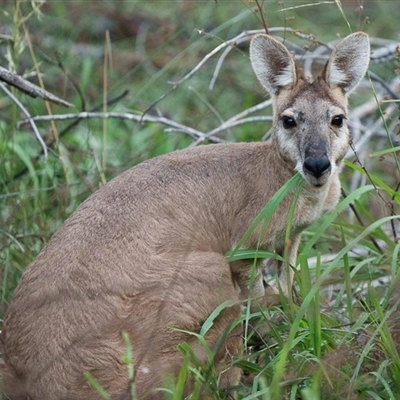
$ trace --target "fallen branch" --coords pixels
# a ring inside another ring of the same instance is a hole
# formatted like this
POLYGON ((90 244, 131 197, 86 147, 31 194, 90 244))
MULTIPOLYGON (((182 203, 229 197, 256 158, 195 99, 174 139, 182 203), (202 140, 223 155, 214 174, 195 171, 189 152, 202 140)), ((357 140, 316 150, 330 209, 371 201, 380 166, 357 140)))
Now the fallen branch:
MULTIPOLYGON (((250 122, 260 122, 271 121, 271 117, 267 116, 257 116, 250 118, 239 118, 239 116, 244 116, 259 109, 259 105, 243 112, 223 123, 218 127, 209 132, 205 133, 191 127, 184 125, 160 115, 161 116, 144 115, 137 113, 101 112, 87 112, 60 114, 48 115, 44 115, 28 118, 17 123, 18 128, 32 121, 62 121, 74 119, 80 119, 99 118, 106 119, 110 118, 130 120, 140 123, 148 122, 161 124, 169 127, 168 132, 177 132, 184 133, 192 137, 194 140, 202 142, 207 140, 213 142, 220 143, 225 141, 215 136, 215 135, 231 128, 235 126, 250 122)), ((264 108, 268 105, 269 101, 261 103, 264 108)))
POLYGON ((0 80, 14 87, 28 95, 34 98, 38 97, 56 104, 68 107, 73 107, 73 105, 45 90, 28 81, 20 76, 0 66, 0 80))

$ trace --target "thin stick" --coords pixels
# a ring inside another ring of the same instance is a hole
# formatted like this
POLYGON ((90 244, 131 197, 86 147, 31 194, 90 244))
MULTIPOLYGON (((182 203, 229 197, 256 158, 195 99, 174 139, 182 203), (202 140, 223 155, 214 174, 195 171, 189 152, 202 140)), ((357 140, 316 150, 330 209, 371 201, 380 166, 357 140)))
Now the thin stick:
POLYGON ((14 87, 23 92, 31 97, 36 98, 40 98, 54 103, 60 105, 67 107, 73 107, 72 104, 64 100, 41 88, 32 83, 18 75, 0 66, 0 80, 14 87))
POLYGON ((0 87, 7 96, 13 101, 26 117, 27 118, 26 123, 27 121, 30 125, 34 133, 36 138, 42 147, 45 159, 45 162, 47 162, 48 156, 47 146, 46 145, 42 138, 36 125, 35 122, 28 111, 18 99, 11 93, 3 82, 0 82, 0 87))
POLYGON ((215 142, 221 142, 222 140, 215 137, 216 134, 229 129, 235 126, 251 122, 264 122, 273 120, 271 116, 258 116, 247 118, 242 118, 245 116, 260 109, 267 107, 270 103, 270 99, 244 111, 224 122, 218 127, 206 133, 200 131, 167 118, 161 115, 157 116, 128 113, 109 112, 105 113, 101 112, 88 112, 61 114, 43 115, 17 122, 17 128, 31 121, 63 121, 73 119, 81 120, 91 118, 111 118, 132 120, 141 123, 145 122, 158 123, 171 127, 167 132, 179 132, 184 133, 201 142, 208 140, 215 142))
MULTIPOLYGON (((105 113, 101 112, 82 112, 80 113, 74 113, 47 115, 37 116, 30 119, 36 121, 58 121, 74 119, 103 118, 112 118, 132 120, 140 123, 147 122, 151 122, 160 123, 179 130, 197 139, 198 137, 204 138, 204 134, 202 132, 186 126, 167 118, 160 116, 145 115, 145 116, 139 114, 127 113, 109 112, 105 113)), ((30 121, 29 119, 18 122, 18 127, 30 121)))
POLYGON ((267 35, 269 35, 268 25, 266 19, 265 15, 264 14, 264 8, 262 3, 261 5, 259 0, 256 0, 255 2, 257 7, 260 14, 261 21, 267 35))

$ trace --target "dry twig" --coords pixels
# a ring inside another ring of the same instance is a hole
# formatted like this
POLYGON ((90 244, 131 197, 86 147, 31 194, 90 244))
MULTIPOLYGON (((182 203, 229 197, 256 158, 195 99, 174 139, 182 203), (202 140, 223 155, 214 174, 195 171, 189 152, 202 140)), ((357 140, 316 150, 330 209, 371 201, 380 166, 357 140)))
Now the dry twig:
POLYGON ((43 151, 46 163, 47 161, 48 154, 47 147, 40 134, 33 119, 28 111, 23 105, 7 88, 4 84, 5 83, 0 82, 0 87, 3 91, 17 106, 27 118, 26 120, 31 126, 36 138, 39 142, 43 150, 43 151))
POLYGON ((45 90, 28 81, 20 76, 0 66, 0 79, 10 85, 15 87, 19 90, 34 98, 38 97, 43 99, 54 103, 60 105, 67 107, 73 107, 73 105, 45 90))

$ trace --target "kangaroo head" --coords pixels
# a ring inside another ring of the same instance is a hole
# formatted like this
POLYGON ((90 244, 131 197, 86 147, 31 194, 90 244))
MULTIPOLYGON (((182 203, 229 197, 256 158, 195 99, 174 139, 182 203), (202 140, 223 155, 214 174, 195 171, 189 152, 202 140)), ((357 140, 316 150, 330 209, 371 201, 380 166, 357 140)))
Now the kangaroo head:
POLYGON ((361 31, 348 36, 336 45, 325 67, 318 77, 312 81, 300 76, 290 52, 279 42, 271 36, 259 34, 251 40, 250 51, 251 62, 256 75, 263 86, 272 96, 274 104, 274 138, 277 142, 277 148, 284 160, 302 175, 304 179, 314 186, 324 186, 339 170, 343 159, 348 149, 350 136, 347 124, 347 97, 362 79, 368 67, 370 50, 368 36, 361 31))

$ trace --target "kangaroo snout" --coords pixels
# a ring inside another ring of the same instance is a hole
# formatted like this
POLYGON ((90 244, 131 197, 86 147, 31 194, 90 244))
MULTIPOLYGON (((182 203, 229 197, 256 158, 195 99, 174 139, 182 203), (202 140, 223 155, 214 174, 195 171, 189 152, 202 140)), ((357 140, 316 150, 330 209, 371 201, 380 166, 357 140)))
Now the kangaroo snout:
POLYGON ((326 177, 327 178, 329 173, 331 170, 331 163, 329 159, 326 154, 321 155, 323 156, 318 157, 314 156, 310 156, 305 159, 303 166, 303 171, 307 174, 311 175, 318 180, 318 182, 324 183, 321 178, 326 177))
POLYGON ((332 169, 331 163, 330 159, 327 154, 329 150, 329 146, 324 138, 319 138, 318 142, 311 143, 306 146, 304 153, 304 160, 302 168, 305 176, 312 184, 316 186, 320 186, 324 185, 327 181, 329 176, 332 169))

